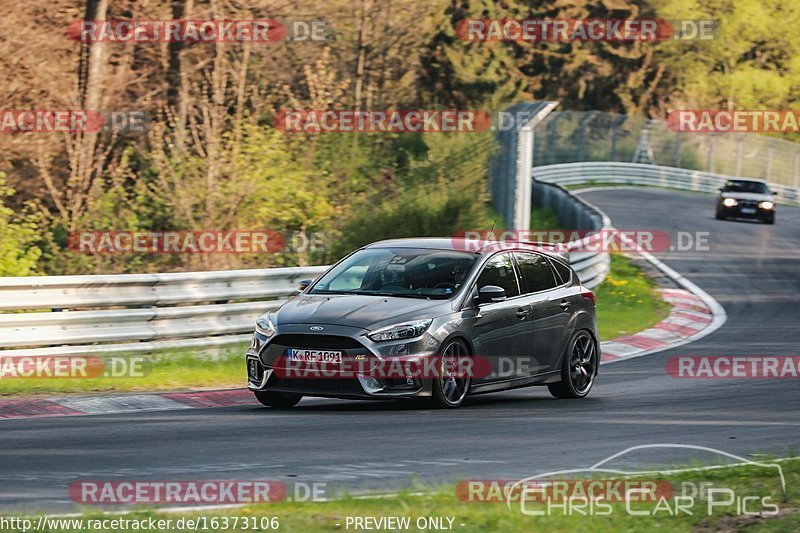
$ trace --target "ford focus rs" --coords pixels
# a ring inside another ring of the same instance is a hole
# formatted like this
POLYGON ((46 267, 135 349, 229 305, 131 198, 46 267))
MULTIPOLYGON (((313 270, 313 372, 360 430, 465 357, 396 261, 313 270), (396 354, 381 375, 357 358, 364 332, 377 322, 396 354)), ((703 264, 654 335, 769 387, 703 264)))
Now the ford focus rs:
POLYGON ((277 308, 258 317, 247 357, 248 386, 263 405, 280 408, 293 407, 305 396, 359 399, 390 399, 420 397, 442 407, 458 407, 467 395, 486 393, 534 385, 546 385, 557 398, 583 398, 590 392, 599 368, 600 354, 596 323, 594 294, 582 285, 564 257, 550 249, 529 244, 466 241, 458 239, 431 238, 382 241, 361 248, 342 259, 314 282, 301 282, 301 293, 277 308))

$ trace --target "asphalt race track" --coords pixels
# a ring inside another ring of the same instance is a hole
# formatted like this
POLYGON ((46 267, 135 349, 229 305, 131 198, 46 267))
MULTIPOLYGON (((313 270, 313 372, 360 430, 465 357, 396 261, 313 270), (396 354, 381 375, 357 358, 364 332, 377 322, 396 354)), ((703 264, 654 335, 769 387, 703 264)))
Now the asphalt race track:
MULTIPOLYGON (((561 469, 586 467, 630 446, 653 443, 677 443, 707 446, 738 455, 774 454, 800 455, 800 392, 797 379, 674 379, 665 373, 665 361, 673 355, 800 355, 800 208, 779 207, 777 223, 773 226, 752 222, 718 221, 713 218, 713 196, 642 188, 586 192, 584 198, 606 211, 617 228, 696 232, 709 231, 710 251, 672 252, 654 254, 713 296, 727 311, 728 321, 717 331, 699 341, 673 350, 605 366, 590 397, 582 401, 553 400, 544 388, 527 389, 473 398, 457 411, 430 410, 406 403, 382 403, 307 399, 291 412, 278 412, 256 406, 189 410, 185 411, 0 421, 0 509, 62 511, 72 509, 66 487, 76 480, 266 479, 344 484, 354 491, 407 487, 419 483, 454 482, 461 479, 510 479, 561 469)), ((673 464, 704 456, 655 452, 630 455, 625 464, 673 464)))

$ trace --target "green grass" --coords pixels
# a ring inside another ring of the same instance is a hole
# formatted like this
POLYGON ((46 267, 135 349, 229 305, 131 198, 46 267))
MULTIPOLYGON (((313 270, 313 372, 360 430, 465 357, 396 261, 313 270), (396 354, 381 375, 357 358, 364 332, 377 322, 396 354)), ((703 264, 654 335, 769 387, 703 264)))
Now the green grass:
POLYGON ((531 213, 530 226, 531 230, 538 231, 548 231, 560 229, 557 213, 551 209, 534 209, 531 213))
MULTIPOLYGON (((631 508, 650 516, 634 516, 626 513, 625 503, 614 503, 606 516, 576 513, 566 514, 564 509, 553 508, 543 516, 531 516, 521 513, 518 502, 509 508, 503 503, 465 502, 458 498, 452 485, 427 491, 421 495, 409 492, 382 498, 364 499, 349 497, 322 502, 285 502, 214 511, 169 513, 152 510, 137 510, 123 518, 169 518, 174 521, 206 517, 208 525, 214 517, 218 519, 277 517, 280 531, 364 531, 345 527, 347 517, 411 517, 412 525, 418 517, 448 517, 453 519, 453 530, 470 532, 519 531, 653 532, 658 531, 749 531, 788 532, 800 530, 800 459, 780 461, 786 481, 786 493, 781 487, 779 476, 774 468, 749 466, 651 476, 646 478, 668 481, 680 496, 684 482, 698 487, 702 483, 711 483, 716 488, 733 490, 736 498, 757 497, 750 501, 750 510, 768 509, 761 504, 778 505, 778 516, 745 516, 737 512, 736 506, 714 507, 709 515, 707 496, 698 496, 684 506, 684 512, 671 515, 666 508, 675 509, 674 497, 668 495, 658 508, 655 503, 632 503, 631 508)), ((97 510, 85 510, 84 518, 113 518, 114 514, 103 516, 97 510)), ((70 533, 80 531, 73 527, 51 527, 50 533, 70 533)), ((528 509, 546 512, 546 504, 532 504, 528 509)), ((94 531, 130 531, 126 529, 100 529, 94 531)), ((220 527, 209 527, 206 531, 225 531, 220 527)), ((163 531, 189 531, 172 527, 163 531)), ((266 528, 249 530, 270 531, 266 528)), ((419 531, 415 526, 408 531, 419 531)))
POLYGON ((608 340, 642 331, 666 318, 670 307, 660 296, 653 281, 627 257, 619 253, 611 253, 611 270, 603 283, 594 290, 597 302, 597 317, 600 336, 601 340, 608 340))
POLYGON ((40 378, 8 378, 0 379, 0 395, 31 395, 53 393, 88 393, 95 392, 160 391, 190 389, 244 387, 246 377, 244 358, 247 344, 238 344, 212 352, 188 349, 161 351, 145 355, 127 354, 115 356, 129 361, 145 359, 144 363, 137 363, 143 371, 128 377, 108 377, 68 378, 64 377, 40 378))

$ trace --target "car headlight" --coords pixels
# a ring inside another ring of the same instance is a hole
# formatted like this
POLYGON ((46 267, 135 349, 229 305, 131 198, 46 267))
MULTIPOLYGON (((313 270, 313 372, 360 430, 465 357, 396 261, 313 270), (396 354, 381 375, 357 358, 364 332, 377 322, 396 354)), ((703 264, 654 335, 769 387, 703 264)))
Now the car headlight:
POLYGON ((727 207, 732 207, 737 205, 737 200, 732 198, 727 198, 723 200, 723 205, 727 207))
POLYGON ((766 210, 770 210, 774 208, 774 202, 770 201, 763 201, 759 203, 759 207, 762 209, 766 210))
POLYGON ((268 338, 274 335, 275 331, 275 327, 272 321, 269 312, 258 317, 255 328, 256 332, 267 337, 268 338))
POLYGON ((376 342, 394 340, 409 339, 417 337, 423 334, 432 323, 432 319, 424 320, 407 323, 393 325, 379 329, 367 334, 368 338, 376 342))

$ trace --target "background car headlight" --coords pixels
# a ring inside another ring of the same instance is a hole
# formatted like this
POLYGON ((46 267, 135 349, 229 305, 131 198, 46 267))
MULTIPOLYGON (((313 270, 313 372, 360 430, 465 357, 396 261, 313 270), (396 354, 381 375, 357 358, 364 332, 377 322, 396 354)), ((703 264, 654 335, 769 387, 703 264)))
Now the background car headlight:
POLYGON ((431 324, 432 319, 394 325, 382 328, 368 334, 367 337, 374 341, 382 341, 408 339, 420 336, 426 331, 431 324))
POLYGON ((762 201, 764 202, 760 202, 759 207, 762 209, 769 210, 773 209, 774 205, 774 202, 768 201, 762 201))
POLYGON ((255 328, 256 332, 269 338, 274 335, 275 331, 275 327, 270 317, 269 313, 262 315, 258 317, 255 328))
POLYGON ((727 198, 723 200, 723 205, 727 207, 733 207, 733 206, 737 205, 737 201, 735 199, 731 198, 727 198))

